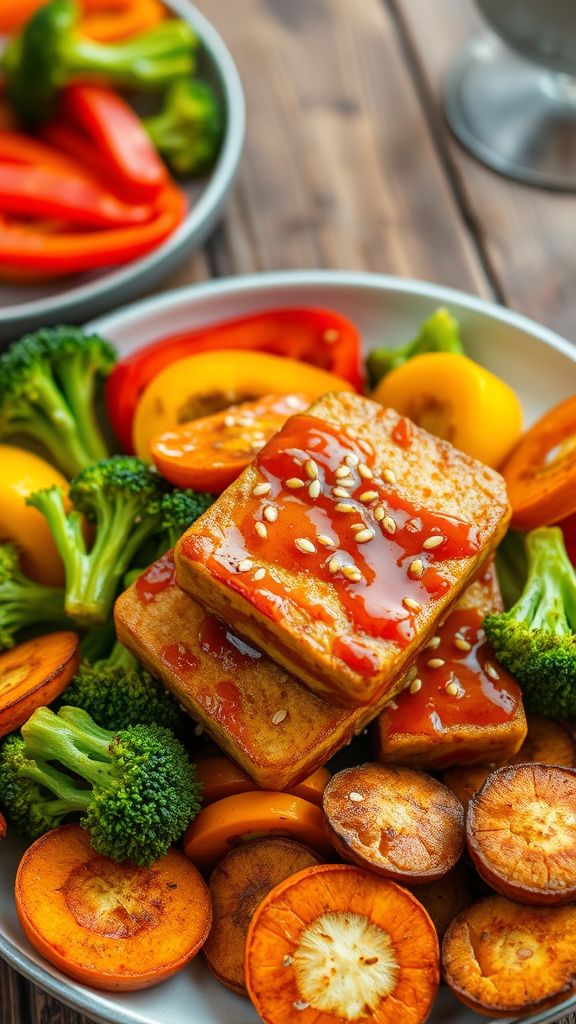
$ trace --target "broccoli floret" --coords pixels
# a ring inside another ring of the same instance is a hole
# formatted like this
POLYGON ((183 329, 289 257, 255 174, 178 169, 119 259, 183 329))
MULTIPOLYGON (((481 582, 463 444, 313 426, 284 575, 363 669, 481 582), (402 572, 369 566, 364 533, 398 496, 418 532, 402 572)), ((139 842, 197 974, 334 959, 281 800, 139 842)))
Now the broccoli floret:
POLYGON ((182 20, 170 19, 126 41, 102 44, 81 35, 78 29, 79 10, 73 0, 52 0, 32 15, 20 34, 9 45, 3 60, 7 93, 10 104, 24 123, 33 127, 47 120, 54 114, 57 91, 76 78, 89 78, 120 86, 157 89, 169 84, 175 77, 192 73, 195 67, 199 39, 189 25, 182 20))
POLYGON ((370 384, 373 387, 391 371, 415 356, 431 352, 450 352, 458 354, 465 354, 460 336, 458 323, 448 310, 439 308, 422 324, 415 338, 407 344, 396 349, 382 348, 372 351, 367 360, 367 367, 370 384))
POLYGON ((168 486, 154 469, 135 457, 113 456, 86 469, 71 482, 69 494, 75 508, 67 514, 64 505, 64 495, 61 488, 53 487, 33 493, 27 502, 42 512, 46 519, 64 563, 66 578, 65 608, 68 615, 84 626, 104 622, 109 617, 118 588, 137 551, 148 538, 161 529, 161 500, 168 486), (94 526, 94 538, 91 546, 87 546, 83 531, 82 515, 94 526))
POLYGON ((213 503, 215 499, 215 495, 190 489, 173 490, 162 498, 162 526, 163 532, 161 540, 162 548, 159 553, 160 555, 174 547, 182 535, 213 503))
POLYGON ((27 627, 40 624, 56 628, 64 627, 69 625, 64 608, 64 588, 42 585, 32 580, 21 571, 19 553, 11 543, 2 543, 0 547, 0 650, 12 647, 16 641, 16 634, 27 627))
POLYGON ((526 536, 527 578, 522 595, 509 611, 488 616, 485 621, 485 631, 497 658, 518 680, 523 690, 524 701, 528 711, 545 716, 564 718, 576 713, 576 573, 568 558, 561 529, 555 527, 543 527, 533 531, 526 536))
POLYGON ((117 641, 109 659, 91 665, 84 662, 71 683, 60 697, 59 704, 81 708, 103 727, 112 730, 120 730, 129 726, 154 724, 166 727, 177 733, 181 731, 183 719, 177 703, 170 693, 147 672, 139 666, 136 660, 124 646, 117 641))
POLYGON ((57 466, 68 476, 73 476, 89 465, 105 457, 108 451, 96 418, 95 401, 100 385, 115 364, 116 356, 113 347, 96 335, 86 336, 76 327, 61 326, 53 328, 45 328, 24 337, 0 356, 0 436, 25 435, 44 446, 57 466))
POLYGON ((222 105, 212 88, 206 83, 189 79, 179 79, 172 84, 166 94, 162 110, 156 116, 144 119, 144 125, 157 149, 171 169, 178 175, 185 176, 202 174, 209 170, 217 158, 223 135, 224 121, 222 105))
POLYGON ((28 838, 34 838, 73 815, 90 833, 92 846, 99 853, 118 861, 129 860, 138 865, 148 866, 165 854, 169 846, 178 839, 200 807, 200 789, 193 766, 189 762, 184 748, 169 730, 155 725, 139 725, 121 730, 116 734, 97 725, 84 710, 63 706, 57 713, 41 706, 21 729, 21 739, 12 737, 4 743, 0 755, 0 800, 14 826, 28 838))

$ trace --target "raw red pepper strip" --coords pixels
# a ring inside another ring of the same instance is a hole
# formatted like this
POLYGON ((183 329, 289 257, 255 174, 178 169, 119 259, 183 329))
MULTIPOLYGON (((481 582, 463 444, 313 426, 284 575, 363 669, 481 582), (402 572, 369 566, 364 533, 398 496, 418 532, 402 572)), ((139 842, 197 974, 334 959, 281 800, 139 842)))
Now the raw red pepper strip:
MULTIPOLYGON (((0 161, 17 165, 35 165, 45 168, 50 168, 76 174, 85 174, 86 172, 83 166, 66 154, 58 151, 54 146, 45 144, 16 131, 4 130, 0 132, 0 161)), ((90 163, 86 166, 90 167, 90 163)))
POLYGON ((117 176, 95 148, 94 143, 89 137, 60 119, 48 123, 41 128, 40 135, 43 141, 79 163, 80 166, 90 167, 91 173, 127 202, 133 201, 133 193, 131 189, 126 187, 126 182, 117 176))
POLYGON ((107 404, 109 416, 119 441, 126 452, 132 452, 132 423, 139 398, 152 379, 170 363, 194 353, 222 349, 252 350, 286 356, 321 367, 351 382, 356 389, 362 390, 361 341, 356 327, 348 320, 333 311, 295 307, 258 313, 243 318, 192 330, 151 343, 119 362, 107 380, 107 404))
POLYGON ((146 201, 157 196, 167 181, 167 170, 136 113, 123 98, 111 90, 95 85, 72 84, 64 89, 62 95, 62 108, 64 117, 83 130, 95 143, 99 152, 116 176, 121 179, 135 200, 146 201))
POLYGON ((150 206, 125 204, 91 179, 52 168, 45 168, 34 165, 19 166, 14 163, 0 163, 0 212, 27 217, 39 217, 58 218, 71 223, 91 227, 117 227, 144 223, 153 219, 155 210, 150 206))

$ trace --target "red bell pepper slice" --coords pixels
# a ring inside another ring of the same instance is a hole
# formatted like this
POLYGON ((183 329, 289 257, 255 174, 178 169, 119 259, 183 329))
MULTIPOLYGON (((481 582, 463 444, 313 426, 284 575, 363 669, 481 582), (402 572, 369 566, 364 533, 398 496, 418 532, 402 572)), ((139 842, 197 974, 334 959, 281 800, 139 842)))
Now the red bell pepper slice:
POLYGON ((223 349, 252 350, 290 357, 325 369, 349 381, 358 391, 363 388, 360 335, 356 327, 341 315, 328 310, 300 308, 296 307, 263 312, 217 324, 189 330, 149 344, 119 362, 107 380, 106 390, 108 414, 121 446, 127 452, 133 452, 132 423, 139 399, 146 387, 159 372, 173 362, 195 353, 223 349))

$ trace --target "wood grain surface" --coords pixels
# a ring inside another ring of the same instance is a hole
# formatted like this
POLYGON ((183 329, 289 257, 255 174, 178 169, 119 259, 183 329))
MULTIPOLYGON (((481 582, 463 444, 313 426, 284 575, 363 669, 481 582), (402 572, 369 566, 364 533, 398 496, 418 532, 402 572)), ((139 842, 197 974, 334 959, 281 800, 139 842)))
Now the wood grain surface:
MULTIPOLYGON (((454 142, 444 123, 441 106, 442 81, 448 63, 464 39, 481 28, 472 0, 198 0, 198 5, 220 31, 235 57, 244 83, 248 109, 248 136, 239 178, 222 223, 202 250, 162 286, 168 288, 223 275, 281 269, 324 267, 384 272, 435 281, 502 301, 574 339, 576 335, 576 294, 575 197, 537 190, 508 181, 480 165, 454 142)), ((85 1024, 85 1019, 36 989, 0 962, 0 1024, 85 1024)))

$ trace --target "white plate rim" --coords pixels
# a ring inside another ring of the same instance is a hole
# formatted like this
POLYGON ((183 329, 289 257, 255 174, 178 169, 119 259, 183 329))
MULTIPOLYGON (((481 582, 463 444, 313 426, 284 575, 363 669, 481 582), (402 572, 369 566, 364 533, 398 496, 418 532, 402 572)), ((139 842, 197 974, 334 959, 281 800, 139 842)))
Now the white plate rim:
MULTIPOLYGON (((104 332, 113 327, 115 331, 137 316, 161 312, 171 306, 224 294, 233 295, 248 291, 258 297, 271 290, 291 289, 295 286, 305 291, 319 286, 337 289, 347 287, 397 293, 428 298, 437 302, 457 304, 463 308, 485 314, 499 321, 529 333, 576 363, 576 346, 542 324, 493 302, 473 296, 459 290, 425 281, 366 272, 319 270, 281 271, 222 278, 173 290, 135 302, 95 318, 85 325, 88 330, 104 332)), ((11 967, 73 1009, 86 1014, 103 1024, 135 1024, 139 1016, 116 1009, 104 1014, 89 988, 74 985, 34 962, 0 933, 0 954, 11 967)), ((529 1018, 515 1018, 518 1024, 552 1024, 576 1008, 576 996, 564 1003, 529 1018)), ((503 1024, 500 1020, 491 1024, 503 1024)))
POLYGON ((66 316, 74 314, 77 319, 90 312, 89 304, 93 305, 104 295, 115 294, 120 303, 123 299, 123 293, 136 279, 143 278, 152 285, 152 273, 156 279, 175 265, 181 252, 204 239, 215 223, 235 179, 243 148, 246 130, 246 105, 240 76, 232 55, 220 35, 208 19, 188 0, 163 0, 167 7, 192 25, 217 68, 225 98, 227 117, 225 134, 218 160, 202 192, 182 223, 162 244, 143 256, 118 267, 112 267, 98 279, 71 286, 63 292, 13 305, 5 305, 0 311, 0 323, 3 334, 10 331, 15 333, 33 317, 65 320, 66 316))

